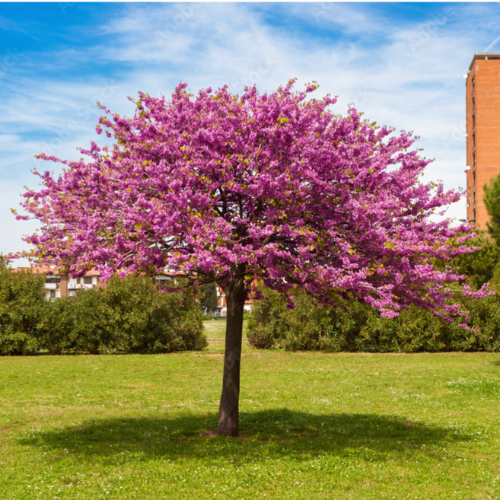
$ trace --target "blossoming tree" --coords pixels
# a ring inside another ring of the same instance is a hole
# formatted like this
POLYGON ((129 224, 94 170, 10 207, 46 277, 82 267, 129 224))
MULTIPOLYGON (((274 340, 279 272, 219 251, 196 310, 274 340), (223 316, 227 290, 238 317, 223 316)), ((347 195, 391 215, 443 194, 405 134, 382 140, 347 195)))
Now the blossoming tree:
POLYGON ((451 271, 438 271, 429 263, 432 258, 446 259, 474 249, 449 245, 450 239, 469 229, 464 225, 452 229, 449 220, 430 221, 433 211, 459 200, 463 193, 444 190, 442 185, 423 184, 418 180, 429 161, 410 148, 415 140, 411 134, 367 123, 354 108, 344 116, 333 114, 329 108, 336 100, 328 96, 318 100, 306 97, 318 87, 313 83, 302 92, 294 91, 292 81, 272 93, 259 94, 256 88, 247 88, 243 96, 232 95, 226 85, 217 91, 203 90, 195 96, 187 92, 185 83, 178 85, 170 100, 139 93, 134 117, 127 118, 105 111, 96 130, 114 141, 110 148, 91 143, 90 150, 81 150, 90 160, 71 162, 41 154, 40 158, 65 164, 61 176, 39 172, 44 188, 24 193, 24 209, 43 224, 39 232, 25 239, 34 246, 30 255, 40 261, 61 266, 74 275, 81 275, 90 267, 98 269, 106 279, 115 273, 153 273, 166 269, 185 273, 192 284, 216 282, 223 288, 228 303, 223 383, 218 426, 219 435, 237 436, 244 301, 255 279, 290 298, 290 287, 299 286, 321 303, 334 304, 345 297, 371 304, 388 318, 412 304, 432 309, 448 318, 460 312, 459 306, 447 304, 447 284, 460 278, 451 271))

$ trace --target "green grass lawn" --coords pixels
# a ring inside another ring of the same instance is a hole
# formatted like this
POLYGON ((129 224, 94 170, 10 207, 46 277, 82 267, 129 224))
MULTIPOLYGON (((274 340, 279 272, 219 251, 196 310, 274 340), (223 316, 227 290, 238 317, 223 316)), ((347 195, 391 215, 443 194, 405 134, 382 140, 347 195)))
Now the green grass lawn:
POLYGON ((96 356, 49 356, 0 358, 0 499, 78 499, 130 498, 139 499, 448 499, 500 499, 500 354, 432 354, 390 355, 299 353, 253 351, 245 345, 242 362, 241 437, 234 439, 215 436, 222 370, 222 343, 212 343, 206 352, 163 355, 96 356))
MULTIPOLYGON (((208 338, 213 338, 224 339, 225 335, 226 321, 225 319, 220 319, 216 320, 210 320, 204 321, 205 332, 208 338)), ((245 337, 246 339, 246 334, 245 337)))

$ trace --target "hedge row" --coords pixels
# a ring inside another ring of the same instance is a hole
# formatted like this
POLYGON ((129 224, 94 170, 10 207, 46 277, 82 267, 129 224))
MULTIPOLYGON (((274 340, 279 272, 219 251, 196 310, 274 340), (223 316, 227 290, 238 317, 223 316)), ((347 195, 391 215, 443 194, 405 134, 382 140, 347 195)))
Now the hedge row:
POLYGON ((187 292, 161 293, 150 280, 134 276, 123 279, 115 278, 109 281, 107 287, 77 292, 75 297, 58 299, 51 301, 45 300, 44 278, 28 273, 12 273, 5 269, 0 269, 0 355, 19 355, 46 352, 52 354, 75 353, 163 353, 186 350, 201 350, 208 345, 202 330, 201 308, 194 295, 187 292))
POLYGON ((263 298, 254 302, 247 333, 250 345, 258 349, 281 348, 288 350, 324 350, 332 352, 432 352, 455 351, 500 351, 500 299, 498 295, 478 300, 460 297, 456 297, 471 314, 468 325, 479 332, 468 331, 458 326, 457 322, 449 323, 435 316, 432 312, 412 307, 402 312, 398 318, 392 319, 381 318, 379 313, 368 305, 355 302, 349 303, 347 309, 337 309, 321 306, 315 307, 309 297, 303 292, 294 292, 296 306, 293 310, 286 308, 285 300, 276 293, 267 289, 262 289, 263 298))

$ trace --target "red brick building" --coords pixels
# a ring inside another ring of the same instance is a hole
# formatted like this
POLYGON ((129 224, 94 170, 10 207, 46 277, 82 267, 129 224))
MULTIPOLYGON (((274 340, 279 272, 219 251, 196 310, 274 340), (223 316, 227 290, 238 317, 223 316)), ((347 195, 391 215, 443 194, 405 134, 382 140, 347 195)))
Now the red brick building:
POLYGON ((84 277, 78 278, 72 278, 67 275, 61 274, 57 268, 46 266, 35 266, 28 268, 18 268, 13 270, 14 272, 27 271, 37 274, 45 275, 45 288, 47 292, 47 299, 53 299, 63 297, 74 296, 77 290, 94 288, 100 286, 100 273, 93 270, 89 270, 84 277))
MULTIPOLYGON (((217 287, 217 312, 216 314, 224 317, 227 316, 227 301, 223 290, 221 287, 217 287)), ((245 302, 244 309, 247 312, 251 312, 252 308, 252 304, 253 300, 250 296, 245 302)))
POLYGON ((484 186, 494 176, 500 174, 500 53, 476 53, 470 65, 466 81, 466 95, 467 167, 466 171, 468 195, 467 204, 467 220, 475 221, 480 229, 485 229, 488 216, 483 200, 484 186))
MULTIPOLYGON (((41 275, 45 275, 45 286, 47 299, 53 299, 63 297, 70 297, 75 296, 78 290, 96 288, 106 286, 102 282, 98 271, 92 269, 87 271, 84 277, 73 278, 65 274, 60 273, 56 267, 37 265, 30 267, 22 267, 11 270, 14 272, 19 272, 26 271, 41 275)), ((159 284, 169 281, 176 275, 183 276, 183 273, 172 273, 166 272, 152 278, 159 284)))

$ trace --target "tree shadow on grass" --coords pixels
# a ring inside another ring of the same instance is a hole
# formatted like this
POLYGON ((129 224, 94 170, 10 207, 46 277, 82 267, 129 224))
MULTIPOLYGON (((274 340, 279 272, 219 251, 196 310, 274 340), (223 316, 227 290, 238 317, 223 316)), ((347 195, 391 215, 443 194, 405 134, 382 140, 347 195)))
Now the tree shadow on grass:
POLYGON ((436 446, 472 440, 470 436, 453 430, 411 421, 402 417, 365 414, 333 414, 317 415, 283 409, 268 410, 242 413, 240 417, 240 438, 221 438, 216 435, 217 414, 202 415, 190 414, 161 418, 114 418, 99 420, 91 420, 75 426, 33 434, 21 439, 20 444, 41 448, 56 458, 62 453, 70 452, 78 456, 77 460, 92 462, 97 460, 114 463, 120 455, 120 462, 156 459, 174 460, 188 458, 219 459, 250 459, 254 456, 262 456, 264 446, 266 457, 280 457, 285 456, 301 461, 309 456, 330 455, 345 457, 354 455, 381 461, 420 456, 434 457, 436 446))

